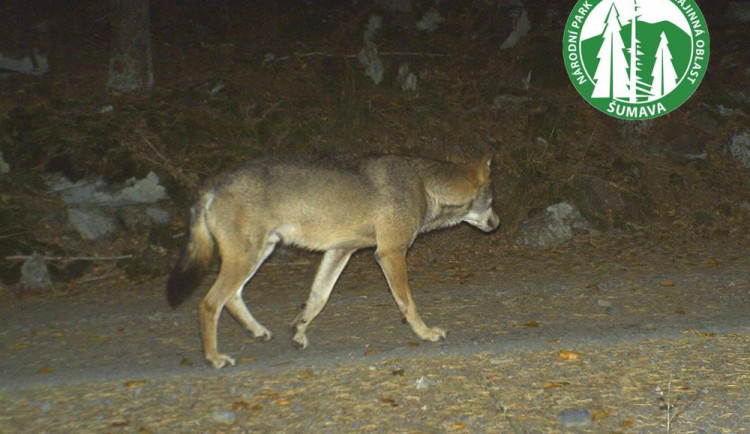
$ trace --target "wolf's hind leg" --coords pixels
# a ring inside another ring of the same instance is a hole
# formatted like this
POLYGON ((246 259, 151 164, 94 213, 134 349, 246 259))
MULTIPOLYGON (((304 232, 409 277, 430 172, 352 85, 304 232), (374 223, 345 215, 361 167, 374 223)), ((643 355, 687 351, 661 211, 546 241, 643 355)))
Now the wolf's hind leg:
POLYGON ((303 349, 307 347, 308 343, 305 332, 311 321, 322 311, 328 300, 336 282, 351 256, 355 250, 341 249, 326 250, 315 277, 309 297, 303 309, 293 322, 292 326, 294 333, 292 339, 294 343, 303 349))
POLYGON ((264 242, 251 244, 242 250, 236 249, 232 243, 232 251, 225 247, 220 251, 222 262, 217 279, 199 306, 199 318, 201 337, 205 358, 217 369, 221 368, 228 364, 234 366, 236 361, 229 356, 218 352, 217 343, 217 331, 218 321, 222 308, 226 307, 237 320, 254 332, 259 332, 261 336, 267 333, 270 337, 270 332, 252 317, 241 298, 241 292, 246 282, 250 280, 262 263, 274 249, 277 240, 266 239, 264 242), (251 247, 261 245, 262 249, 251 247))
POLYGON ((253 336, 257 338, 262 337, 266 342, 272 338, 272 333, 255 319, 242 299, 241 292, 236 293, 230 298, 225 306, 232 316, 246 329, 253 333, 253 336))
POLYGON ((274 249, 276 244, 276 240, 268 239, 259 261, 240 287, 229 299, 225 306, 231 315, 246 329, 253 333, 253 336, 257 338, 261 337, 266 341, 272 339, 272 333, 254 318, 247 307, 242 298, 242 294, 245 284, 252 278, 263 263, 270 255, 274 249))

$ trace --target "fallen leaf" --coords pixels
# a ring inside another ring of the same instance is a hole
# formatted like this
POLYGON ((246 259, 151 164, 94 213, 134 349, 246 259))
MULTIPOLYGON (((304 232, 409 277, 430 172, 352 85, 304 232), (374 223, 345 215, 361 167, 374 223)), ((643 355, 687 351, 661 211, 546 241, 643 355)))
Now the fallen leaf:
POLYGON ((408 346, 413 347, 418 347, 420 344, 417 342, 410 341, 409 343, 408 341, 408 346))
POLYGON ((675 282, 671 280, 667 279, 659 282, 659 286, 660 285, 664 287, 671 287, 675 286, 675 282))
POLYGON ((125 421, 114 421, 116 422, 112 422, 111 425, 113 427, 127 427, 129 424, 129 422, 125 421))
POLYGON ((679 315, 685 315, 686 313, 687 312, 683 309, 678 309, 680 310, 676 310, 675 313, 679 315))
POLYGON ((55 338, 60 339, 64 337, 64 333, 62 332, 57 332, 52 335, 55 338))
POLYGON ((719 264, 717 260, 714 258, 710 258, 708 261, 708 263, 711 267, 716 268, 717 268, 719 264))
POLYGON ((364 352, 364 355, 367 356, 372 355, 378 353, 378 350, 376 349, 369 349, 364 352))
POLYGON ((558 352, 558 356, 563 359, 571 361, 579 359, 581 355, 581 353, 570 351, 565 350, 561 350, 558 352))
POLYGON ((263 406, 260 404, 256 404, 249 408, 253 411, 259 411, 263 409, 263 406))
POLYGON ((317 375, 313 369, 309 368, 304 370, 299 373, 299 377, 302 379, 308 379, 316 377, 317 375))
POLYGON ((620 428, 625 429, 631 428, 631 427, 635 425, 635 421, 633 420, 626 420, 621 423, 620 428))
POLYGON ((592 421, 598 421, 610 417, 610 413, 604 410, 600 411, 598 411, 593 413, 591 417, 592 421))
POLYGON ((390 372, 394 376, 399 376, 403 377, 405 373, 404 369, 396 369, 390 372))
POLYGON ((250 409, 250 404, 245 401, 238 401, 233 403, 232 408, 235 410, 245 410, 250 409))
POLYGON ((255 362, 257 358, 253 357, 243 357, 239 359, 239 363, 241 364, 255 362))
POLYGON ((192 366, 193 364, 193 362, 188 358, 183 358, 180 363, 180 365, 184 367, 187 366, 192 366))
POLYGON ((570 384, 569 382, 549 382, 551 383, 547 383, 544 387, 544 389, 550 389, 562 387, 567 386, 571 385, 570 384))
POLYGON ((146 384, 146 380, 131 380, 124 383, 123 382, 123 386, 128 388, 133 387, 142 386, 146 384))
POLYGON ((540 322, 535 320, 523 324, 523 326, 531 328, 534 328, 539 327, 540 323, 540 322))
POLYGON ((457 422, 459 423, 454 424, 451 429, 455 431, 455 430, 459 430, 464 429, 465 425, 465 423, 461 422, 457 422))
POLYGON ((386 397, 381 397, 380 399, 381 403, 390 405, 392 407, 398 407, 398 405, 395 401, 394 399, 386 397))
POLYGON ((53 368, 49 367, 42 367, 37 370, 37 374, 49 374, 53 372, 53 368))
POLYGON ((285 406, 289 404, 289 401, 283 398, 279 398, 276 403, 282 406, 285 406))

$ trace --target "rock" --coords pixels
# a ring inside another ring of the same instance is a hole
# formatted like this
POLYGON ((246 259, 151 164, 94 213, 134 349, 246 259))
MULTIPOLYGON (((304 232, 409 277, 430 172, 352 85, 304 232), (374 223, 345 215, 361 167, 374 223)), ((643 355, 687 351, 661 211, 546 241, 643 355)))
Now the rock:
POLYGON ((171 220, 171 216, 169 212, 163 209, 156 207, 150 207, 146 209, 146 214, 154 223, 161 224, 167 224, 171 220))
POLYGON ((358 53, 358 59, 363 67, 365 67, 365 74, 371 78, 376 86, 382 81, 384 70, 382 61, 379 56, 377 47, 373 42, 375 34, 382 26, 382 17, 373 14, 369 19, 368 24, 363 36, 364 48, 358 53))
POLYGON ((43 256, 39 252, 34 252, 29 259, 24 262, 21 268, 21 277, 20 281, 21 285, 30 288, 42 288, 51 285, 52 282, 51 277, 43 256))
POLYGON ((212 418, 215 422, 230 425, 234 423, 236 419, 236 413, 233 411, 215 410, 212 415, 212 418))
POLYGON ((744 111, 738 109, 728 108, 720 104, 716 106, 716 111, 718 112, 720 116, 725 117, 737 117, 744 116, 744 111))
POLYGON ((531 28, 531 24, 529 19, 527 10, 524 8, 514 22, 513 29, 512 31, 501 45, 500 49, 508 49, 514 47, 520 40, 522 38, 527 35, 531 28))
POLYGON ((732 137, 729 147, 730 154, 735 158, 740 161, 745 168, 750 168, 750 135, 748 135, 748 131, 745 131, 741 134, 739 134, 732 137))
POLYGON ((427 378, 424 376, 422 376, 415 380, 415 385, 416 389, 420 390, 429 388, 435 385, 434 381, 427 378))
POLYGON ((70 224, 84 239, 93 240, 100 238, 115 231, 116 227, 114 219, 106 214, 102 211, 96 208, 87 209, 75 208, 70 208, 68 211, 68 220, 70 224))
POLYGON ((521 225, 516 241, 519 245, 534 246, 540 246, 544 247, 557 245, 573 237, 575 230, 587 231, 591 231, 591 226, 581 215, 577 208, 566 202, 563 202, 548 206, 545 211, 525 220, 521 225))
POLYGON ((398 82, 401 86, 402 90, 406 92, 408 91, 415 92, 417 89, 417 77, 414 73, 410 71, 410 68, 408 64, 404 63, 399 68, 397 79, 398 82))
POLYGON ((563 409, 558 415, 558 420, 567 428, 589 427, 592 423, 592 419, 590 411, 584 408, 563 409))
POLYGON ((577 177, 573 185, 578 195, 577 202, 587 216, 594 219, 598 227, 608 229, 613 225, 615 219, 620 220, 635 216, 637 212, 629 212, 627 205, 620 191, 604 180, 591 177, 577 177))
POLYGON ((51 191, 59 194, 60 198, 67 204, 75 205, 82 204, 89 204, 103 206, 121 206, 148 203, 154 203, 167 198, 165 188, 159 184, 158 176, 151 171, 147 176, 140 180, 132 178, 126 182, 124 187, 113 192, 107 192, 108 186, 100 179, 92 181, 84 180, 74 183, 64 177, 48 181, 51 191))
POLYGON ((433 33, 438 29, 440 24, 444 22, 445 20, 438 11, 433 8, 429 9, 416 24, 416 28, 421 31, 429 33, 433 33))
POLYGON ((29 55, 21 59, 15 59, 4 56, 0 51, 0 78, 4 78, 13 73, 19 73, 37 76, 45 74, 49 69, 49 62, 47 56, 41 55, 34 49, 33 59, 29 55))
POLYGON ((64 177, 60 177, 46 180, 50 191, 59 195, 63 202, 74 207, 68 209, 68 220, 71 226, 87 240, 94 240, 117 230, 115 214, 129 230, 138 231, 150 228, 152 223, 164 224, 170 220, 169 213, 157 207, 149 207, 144 211, 142 204, 151 204, 167 198, 165 187, 159 184, 158 176, 151 172, 141 180, 131 178, 119 189, 109 187, 102 179, 73 182, 64 177))

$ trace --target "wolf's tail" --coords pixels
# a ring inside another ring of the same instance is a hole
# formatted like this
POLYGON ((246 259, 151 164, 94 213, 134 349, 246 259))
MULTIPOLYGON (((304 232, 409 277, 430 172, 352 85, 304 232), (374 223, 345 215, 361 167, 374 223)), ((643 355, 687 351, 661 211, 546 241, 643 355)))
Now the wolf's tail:
POLYGON ((207 208, 213 198, 210 193, 204 193, 196 203, 191 207, 190 219, 186 233, 186 243, 181 252, 180 257, 169 277, 167 284, 167 298, 170 305, 176 307, 189 297, 198 287, 214 255, 214 239, 211 233, 206 217, 207 208))

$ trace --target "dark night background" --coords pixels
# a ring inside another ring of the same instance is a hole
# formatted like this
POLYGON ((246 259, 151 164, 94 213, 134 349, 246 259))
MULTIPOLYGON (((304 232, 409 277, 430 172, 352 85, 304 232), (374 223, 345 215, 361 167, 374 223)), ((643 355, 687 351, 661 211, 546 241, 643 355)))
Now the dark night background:
MULTIPOLYGON (((748 236, 748 171, 729 147, 747 131, 748 86, 747 3, 723 1, 699 2, 711 32, 711 59, 707 74, 695 95, 676 111, 655 120, 630 122, 613 119, 594 110, 574 91, 562 64, 561 33, 572 2, 473 1, 404 1, 223 1, 149 2, 154 85, 140 92, 108 93, 109 61, 116 44, 117 11, 108 1, 4 1, 1 12, 5 23, 0 29, 0 50, 6 58, 19 59, 37 54, 48 58, 49 69, 42 75, 10 74, 0 81, 0 150, 11 171, 2 175, 0 250, 7 256, 39 251, 56 256, 127 253, 150 258, 155 250, 174 250, 182 212, 200 180, 245 159, 271 153, 350 151, 396 152, 459 160, 495 152, 495 191, 503 224, 500 237, 512 241, 522 221, 553 203, 565 200, 576 205, 587 220, 603 233, 688 233, 708 237, 748 236), (101 178, 113 188, 134 177, 140 179, 153 171, 167 190, 175 221, 166 228, 127 224, 128 217, 119 216, 120 237, 83 243, 65 222, 63 206, 48 194, 48 175, 62 175, 73 181, 101 178), (383 82, 374 85, 357 59, 369 17, 375 13, 383 18, 383 27, 373 36, 384 64, 383 82), (510 48, 500 49, 524 12, 531 23, 529 32, 510 48), (415 24, 432 7, 445 19, 434 32, 418 31, 415 24), (402 91, 397 74, 403 64, 418 77, 417 91, 402 91)), ((130 273, 160 274, 165 264, 145 258, 130 265, 130 273)), ((3 281, 13 284, 19 277, 19 262, 3 264, 3 281)), ((85 271, 68 269, 67 281, 85 271)))

